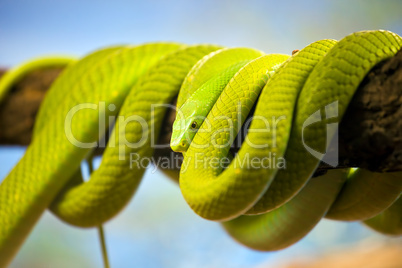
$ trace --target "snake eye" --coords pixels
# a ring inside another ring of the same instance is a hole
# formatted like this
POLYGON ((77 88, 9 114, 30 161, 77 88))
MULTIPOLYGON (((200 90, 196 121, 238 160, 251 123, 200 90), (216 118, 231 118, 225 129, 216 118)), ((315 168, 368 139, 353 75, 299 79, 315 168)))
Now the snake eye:
POLYGON ((197 122, 195 121, 193 121, 191 125, 192 130, 193 129, 196 129, 197 127, 197 122))

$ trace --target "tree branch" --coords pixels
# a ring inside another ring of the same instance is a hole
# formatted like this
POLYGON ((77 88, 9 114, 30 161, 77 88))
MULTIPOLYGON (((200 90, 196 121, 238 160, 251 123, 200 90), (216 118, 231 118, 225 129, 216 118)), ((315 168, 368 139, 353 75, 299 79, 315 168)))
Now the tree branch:
MULTIPOLYGON (((339 167, 359 167, 379 172, 396 171, 402 171, 402 49, 394 57, 375 66, 368 74, 360 85, 348 108, 339 128, 339 167)), ((30 142, 36 113, 47 89, 60 72, 60 69, 46 69, 33 72, 21 80, 11 91, 4 101, 0 105, 0 145, 19 145, 26 146, 30 142)), ((158 144, 169 144, 172 126, 175 116, 171 109, 166 116, 158 144)), ((155 150, 155 157, 172 157, 169 159, 181 159, 181 155, 174 153, 168 148, 155 150)), ((321 162, 316 174, 320 174, 331 167, 321 162)), ((234 147, 231 151, 236 152, 239 148, 234 147)), ((97 154, 103 153, 98 149, 97 154)), ((0 70, 0 75, 5 72, 0 70)))

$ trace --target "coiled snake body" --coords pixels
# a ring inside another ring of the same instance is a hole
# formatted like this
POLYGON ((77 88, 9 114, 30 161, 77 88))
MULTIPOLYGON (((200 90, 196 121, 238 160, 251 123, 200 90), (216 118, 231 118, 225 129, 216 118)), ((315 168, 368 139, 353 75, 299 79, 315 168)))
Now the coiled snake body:
MULTIPOLYGON (((152 141, 157 139, 167 106, 178 93, 178 109, 171 145, 174 150, 183 152, 185 156, 180 175, 180 188, 190 207, 203 218, 222 222, 228 233, 243 244, 258 250, 276 250, 289 246, 303 237, 324 217, 341 220, 365 220, 366 224, 384 234, 402 235, 402 180, 397 173, 379 174, 360 169, 356 171, 332 170, 323 176, 311 178, 326 150, 335 133, 328 130, 328 115, 341 119, 356 89, 366 74, 375 64, 394 55, 402 47, 402 39, 396 34, 385 31, 365 31, 351 34, 340 41, 322 40, 311 44, 292 56, 265 53, 253 49, 241 48, 229 49, 211 45, 189 46, 171 43, 159 43, 128 47, 112 47, 95 52, 77 62, 59 59, 60 64, 69 64, 52 86, 42 104, 35 124, 34 137, 24 156, 0 185, 0 267, 9 262, 46 208, 68 223, 83 227, 97 226, 116 215, 130 199, 141 180, 145 167, 130 165, 130 155, 135 153, 142 157, 151 157, 153 153, 152 141), (80 181, 80 164, 96 146, 102 145, 102 138, 111 123, 103 118, 117 117, 100 166, 85 184, 80 181), (237 155, 228 157, 229 148, 253 106, 257 102, 254 118, 249 127, 247 137, 237 155), (267 165, 267 156, 284 160, 279 164, 267 165)), ((0 96, 4 96, 6 91, 17 77, 31 68, 25 65, 10 72, 0 82, 0 96)))

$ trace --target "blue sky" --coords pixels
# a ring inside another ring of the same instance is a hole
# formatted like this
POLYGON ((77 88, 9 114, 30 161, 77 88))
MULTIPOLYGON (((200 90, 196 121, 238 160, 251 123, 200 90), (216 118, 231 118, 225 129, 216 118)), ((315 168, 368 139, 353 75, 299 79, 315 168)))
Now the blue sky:
MULTIPOLYGON (((232 47, 239 46, 250 46, 270 53, 289 53, 319 39, 330 38, 339 39, 354 31, 373 29, 386 29, 402 35, 402 1, 378 1, 368 0, 346 1, 203 1, 75 1, 36 0, 32 1, 0 0, 0 66, 10 67, 30 58, 48 54, 69 54, 81 56, 91 51, 105 46, 126 43, 140 43, 154 41, 175 41, 189 43, 213 43, 232 47)), ((138 267, 247 267, 268 265, 275 261, 285 261, 291 257, 316 256, 340 247, 353 247, 363 241, 383 241, 387 239, 355 223, 341 223, 324 220, 309 236, 293 247, 277 253, 262 253, 253 251, 239 245, 227 236, 218 224, 205 221, 194 214, 184 201, 177 186, 159 173, 147 173, 138 193, 125 211, 106 225, 106 232, 112 267, 128 267, 134 265, 138 267)), ((46 213, 13 263, 12 267, 43 265, 56 266, 72 264, 77 267, 100 266, 100 252, 95 230, 78 229, 62 223, 49 213, 46 213)), ((23 154, 24 148, 0 147, 0 178, 4 177, 23 154)))
POLYGON ((289 53, 296 48, 301 48, 314 41, 325 38, 339 39, 354 31, 369 29, 387 29, 402 35, 402 20, 400 14, 402 7, 402 1, 379 1, 367 0, 345 1, 230 1, 189 1, 108 1, 100 0, 79 1, 75 0, 65 1, 44 0, 28 1, 0 0, 0 66, 11 66, 35 56, 52 53, 66 53, 80 56, 92 50, 108 45, 126 43, 140 43, 154 41, 176 41, 188 43, 212 43, 229 46, 248 46, 274 53, 289 53))

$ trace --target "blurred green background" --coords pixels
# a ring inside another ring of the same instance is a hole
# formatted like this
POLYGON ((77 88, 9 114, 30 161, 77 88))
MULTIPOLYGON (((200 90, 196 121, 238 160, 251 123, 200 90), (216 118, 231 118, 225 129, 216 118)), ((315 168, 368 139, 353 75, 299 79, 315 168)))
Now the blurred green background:
MULTIPOLYGON (((22 1, 0 0, 0 66, 8 68, 33 57, 48 54, 68 54, 81 56, 93 50, 109 45, 127 43, 141 43, 153 41, 175 41, 187 43, 213 43, 232 47, 239 46, 253 47, 269 53, 290 53, 320 39, 329 38, 340 39, 351 32, 370 29, 386 29, 402 35, 402 1, 376 1, 372 0, 348 1, 170 1, 54 1, 50 0, 22 1)), ((107 244, 112 267, 271 267, 299 258, 316 258, 334 251, 379 243, 401 244, 401 240, 388 238, 378 234, 356 223, 347 223, 324 220, 305 238, 297 244, 280 252, 266 253, 250 250, 236 243, 216 223, 205 221, 194 214, 184 201, 177 185, 158 172, 152 172, 152 167, 144 177, 135 197, 124 211, 105 225, 107 244)), ((10 267, 102 267, 102 262, 96 229, 80 229, 66 225, 47 212, 41 219, 10 267)), ((5 177, 24 152, 24 148, 14 147, 0 147, 0 178, 5 177)))

